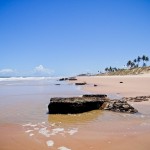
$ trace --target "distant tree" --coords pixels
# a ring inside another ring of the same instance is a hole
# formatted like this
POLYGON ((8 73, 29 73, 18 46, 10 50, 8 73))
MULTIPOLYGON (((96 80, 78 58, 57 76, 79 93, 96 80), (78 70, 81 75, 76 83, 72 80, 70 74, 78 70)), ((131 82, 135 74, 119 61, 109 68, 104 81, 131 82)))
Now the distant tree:
POLYGON ((144 54, 142 57, 143 62, 143 66, 144 66, 144 62, 146 58, 146 56, 144 54))
POLYGON ((131 62, 131 68, 135 68, 135 66, 136 66, 134 62, 131 62))
POLYGON ((141 60, 141 57, 139 55, 137 59, 138 65, 138 67, 141 60))
POLYGON ((107 68, 109 67, 105 68, 105 70, 107 73, 109 69, 107 68))
POLYGON ((146 63, 144 61, 143 66, 144 67, 146 67, 146 63))
POLYGON ((132 61, 130 59, 127 63, 127 67, 131 67, 132 61))
POLYGON ((115 71, 119 70, 115 67, 115 68, 112 69, 115 71))
POLYGON ((136 63, 137 62, 137 58, 136 60, 135 58, 133 62, 136 63))
POLYGON ((138 65, 136 63, 137 63, 137 59, 133 59, 135 60, 133 61, 135 64, 134 67, 138 67, 138 65))
POLYGON ((146 55, 145 61, 148 62, 149 61, 149 57, 147 56, 146 55))
POLYGON ((112 72, 112 67, 110 65, 109 71, 112 72))

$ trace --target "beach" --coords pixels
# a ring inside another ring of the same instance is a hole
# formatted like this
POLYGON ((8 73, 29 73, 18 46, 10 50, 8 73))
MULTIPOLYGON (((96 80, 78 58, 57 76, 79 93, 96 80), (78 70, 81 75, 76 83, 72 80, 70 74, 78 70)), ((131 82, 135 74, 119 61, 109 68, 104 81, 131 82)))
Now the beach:
POLYGON ((150 81, 150 77, 147 75, 143 76, 139 75, 134 76, 93 76, 77 77, 78 80, 73 82, 60 82, 61 86, 57 86, 54 84, 59 83, 56 78, 55 80, 48 79, 12 81, 2 81, 0 87, 1 88, 0 99, 1 106, 0 113, 1 113, 0 120, 0 150, 15 150, 19 149, 34 150, 46 150, 50 149, 55 150, 81 150, 85 149, 92 150, 118 150, 123 149, 134 150, 132 149, 141 150, 149 150, 150 146, 149 142, 150 136, 150 101, 138 102, 130 102, 131 105, 136 108, 139 112, 135 114, 118 113, 109 111, 95 110, 80 114, 65 115, 57 114, 58 115, 47 114, 47 106, 48 106, 50 97, 57 97, 62 96, 64 97, 79 96, 86 93, 91 93, 106 94, 111 98, 117 98, 135 96, 144 96, 149 95, 150 87, 149 85, 150 81), (74 86, 74 82, 85 82, 88 84, 81 86, 74 86), (95 83, 98 86, 94 86, 95 83))
POLYGON ((150 95, 150 85, 149 87, 150 79, 150 74, 145 74, 141 75, 135 75, 117 76, 92 76, 78 77, 78 82, 85 82, 88 84, 84 86, 83 89, 90 92, 95 93, 114 94, 122 97, 123 96, 128 97, 133 96, 131 97, 138 96, 145 96, 150 95), (95 84, 99 86, 94 87, 93 85, 95 84), (122 82, 124 83, 119 83, 122 82))

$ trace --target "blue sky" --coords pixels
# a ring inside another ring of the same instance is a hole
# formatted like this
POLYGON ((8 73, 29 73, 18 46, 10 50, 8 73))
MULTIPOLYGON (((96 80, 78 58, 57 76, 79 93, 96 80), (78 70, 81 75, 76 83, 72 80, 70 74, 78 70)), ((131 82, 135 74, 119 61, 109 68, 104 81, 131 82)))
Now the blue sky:
POLYGON ((96 73, 98 70, 103 71, 107 66, 117 67, 121 67, 125 65, 128 60, 133 59, 144 54, 150 57, 150 0, 0 0, 0 75, 42 75, 40 76, 49 75, 53 76, 64 75, 72 75, 89 72, 96 73))

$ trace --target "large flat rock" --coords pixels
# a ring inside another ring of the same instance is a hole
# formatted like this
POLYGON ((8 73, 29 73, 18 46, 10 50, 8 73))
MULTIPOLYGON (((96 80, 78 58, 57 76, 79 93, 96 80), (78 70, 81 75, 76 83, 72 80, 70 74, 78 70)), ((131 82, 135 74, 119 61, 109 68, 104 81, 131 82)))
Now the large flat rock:
POLYGON ((55 97, 50 99, 50 102, 48 106, 49 112, 51 114, 67 114, 72 113, 72 114, 85 112, 97 109, 115 111, 115 112, 130 113, 134 113, 139 112, 129 104, 128 105, 127 101, 121 100, 116 100, 114 99, 112 100, 106 97, 108 96, 104 94, 95 94, 97 95, 91 94, 92 95, 87 94, 89 95, 84 95, 81 97, 66 97, 68 98, 60 97, 55 97))
POLYGON ((72 97, 66 98, 58 97, 54 97, 56 98, 51 98, 50 100, 50 104, 48 105, 49 113, 54 114, 60 113, 62 114, 75 113, 79 113, 86 112, 91 110, 98 109, 101 107, 104 102, 104 100, 100 98, 96 97, 91 98, 87 97, 86 98, 80 97, 72 97))

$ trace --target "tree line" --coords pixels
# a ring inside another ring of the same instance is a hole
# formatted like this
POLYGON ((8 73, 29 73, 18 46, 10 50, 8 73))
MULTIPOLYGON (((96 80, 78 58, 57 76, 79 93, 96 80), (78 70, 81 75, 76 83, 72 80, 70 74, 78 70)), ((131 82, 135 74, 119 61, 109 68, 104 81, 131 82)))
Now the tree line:
MULTIPOLYGON (((142 60, 142 63, 141 67, 144 67, 148 65, 145 63, 149 61, 149 57, 144 55, 140 57, 141 56, 139 56, 133 60, 134 61, 129 60, 126 65, 128 68, 135 68, 140 67, 140 63, 142 60)), ((106 67, 105 70, 107 72, 114 72, 120 70, 119 68, 113 67, 109 66, 111 67, 106 67)))
POLYGON ((127 63, 127 67, 132 68, 140 67, 139 64, 142 60, 143 62, 141 67, 143 67, 147 66, 146 63, 147 62, 149 61, 149 57, 144 55, 141 57, 139 56, 135 59, 133 61, 129 60, 127 63))

